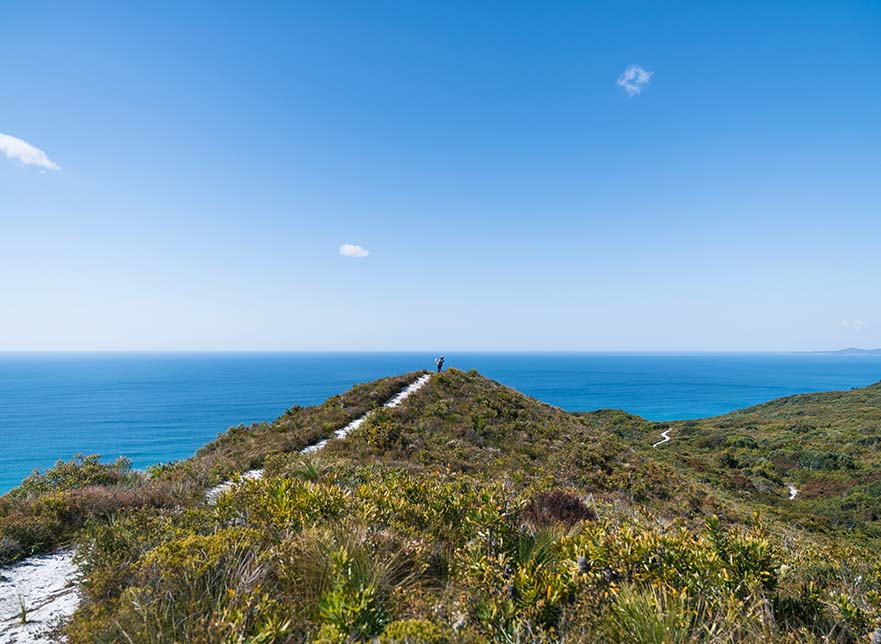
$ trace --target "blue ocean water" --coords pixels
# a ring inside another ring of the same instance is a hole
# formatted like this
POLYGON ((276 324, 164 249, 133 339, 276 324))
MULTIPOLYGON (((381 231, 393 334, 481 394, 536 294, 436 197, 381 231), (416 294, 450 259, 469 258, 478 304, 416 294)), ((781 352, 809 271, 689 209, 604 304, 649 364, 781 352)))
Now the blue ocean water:
MULTIPOLYGON (((36 468, 47 468, 58 458, 69 458, 75 453, 99 453, 110 459, 126 454, 137 467, 186 457, 231 425, 275 418, 290 406, 315 404, 360 382, 432 366, 434 355, 414 353, 329 353, 227 354, 0 354, 0 493, 5 492, 36 468)), ((571 410, 618 408, 655 420, 690 418, 719 414, 789 394, 865 386, 881 379, 881 356, 851 356, 796 354, 466 354, 447 354, 447 365, 463 369, 473 369, 544 401, 571 410)))

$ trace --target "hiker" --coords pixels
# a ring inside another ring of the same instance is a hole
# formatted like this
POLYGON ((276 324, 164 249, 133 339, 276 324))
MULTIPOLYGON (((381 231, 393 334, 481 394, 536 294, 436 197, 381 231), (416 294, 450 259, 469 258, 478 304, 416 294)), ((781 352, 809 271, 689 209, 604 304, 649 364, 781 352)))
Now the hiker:
POLYGON ((445 358, 443 355, 435 359, 435 363, 437 368, 437 372, 440 373, 442 371, 444 363, 445 358))

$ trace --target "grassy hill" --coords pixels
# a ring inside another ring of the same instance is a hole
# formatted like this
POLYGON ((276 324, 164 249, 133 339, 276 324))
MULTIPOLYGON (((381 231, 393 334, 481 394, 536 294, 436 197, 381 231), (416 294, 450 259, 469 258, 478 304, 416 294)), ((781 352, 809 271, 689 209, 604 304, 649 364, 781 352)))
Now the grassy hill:
POLYGON ((571 414, 530 398, 475 373, 452 370, 437 376, 398 408, 382 408, 382 403, 420 374, 408 374, 361 385, 318 406, 292 409, 274 422, 233 428, 187 460, 134 474, 123 461, 110 465, 83 458, 29 479, 0 500, 0 557, 12 558, 69 541, 77 543, 85 601, 66 630, 70 642, 429 642, 867 642, 881 622, 881 561, 878 550, 876 451, 881 413, 881 385, 851 392, 792 397, 718 418, 659 425, 616 410, 571 414), (211 507, 204 500, 205 487, 259 466, 265 478, 240 482, 211 507), (322 451, 303 455, 299 451, 372 409, 369 418, 344 440, 331 440, 322 451), (667 428, 673 441, 651 448, 667 428), (801 489, 795 500, 788 500, 789 483, 801 489))

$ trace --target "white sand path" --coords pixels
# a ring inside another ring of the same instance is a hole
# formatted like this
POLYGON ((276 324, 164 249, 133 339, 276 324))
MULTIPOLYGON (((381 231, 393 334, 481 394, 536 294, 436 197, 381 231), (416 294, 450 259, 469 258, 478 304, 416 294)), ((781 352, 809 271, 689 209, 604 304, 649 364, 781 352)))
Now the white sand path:
POLYGON ((50 644, 60 640, 50 637, 49 631, 72 615, 79 601, 79 594, 74 581, 77 573, 71 549, 50 554, 34 556, 12 565, 0 568, 0 642, 7 644, 27 643, 32 644, 50 644), (21 621, 23 611, 25 620, 21 621))
MULTIPOLYGON (((302 454, 314 453, 324 448, 330 440, 343 439, 363 424, 375 410, 371 410, 335 432, 331 437, 322 440, 301 450, 302 454)), ((403 389, 383 405, 384 408, 394 408, 399 406, 409 397, 424 387, 430 380, 432 374, 424 374, 403 389)), ((215 504, 222 493, 230 489, 233 485, 233 481, 227 481, 206 491, 206 499, 209 504, 215 504)), ((263 469, 257 469, 243 473, 240 480, 257 480, 263 477, 263 469)))
MULTIPOLYGON (((657 447, 672 440, 672 438, 670 435, 671 429, 668 429, 661 433, 662 438, 663 439, 653 444, 653 447, 657 447)), ((794 500, 799 492, 798 488, 791 484, 786 484, 789 491, 789 500, 794 500)))
MULTIPOLYGON (((59 640, 50 636, 50 631, 72 615, 78 605, 80 597, 76 584, 77 569, 74 563, 72 550, 63 550, 54 553, 30 557, 20 562, 0 568, 0 644, 56 644, 59 640), (26 621, 22 622, 22 604, 26 621)), ((385 403, 384 407, 391 408, 399 406, 404 400, 427 384, 431 374, 425 374, 385 403)), ((221 494, 232 487, 233 482, 226 481, 205 493, 209 503, 214 503, 221 494)), ((371 411, 334 433, 334 438, 343 438, 363 423, 371 411)), ((240 480, 263 478, 263 470, 250 470, 241 475, 240 480)), ((329 440, 324 440, 301 451, 307 453, 321 449, 329 440)))
POLYGON ((669 435, 672 429, 668 429, 661 433, 662 438, 663 439, 653 444, 653 447, 656 447, 660 445, 668 442, 672 440, 671 436, 669 435))
MULTIPOLYGON (((220 495, 233 487, 234 482, 228 480, 210 489, 206 493, 206 500, 211 505, 215 505, 220 495)), ((239 480, 241 481, 248 480, 260 480, 263 476, 263 469, 254 469, 242 473, 239 480)))

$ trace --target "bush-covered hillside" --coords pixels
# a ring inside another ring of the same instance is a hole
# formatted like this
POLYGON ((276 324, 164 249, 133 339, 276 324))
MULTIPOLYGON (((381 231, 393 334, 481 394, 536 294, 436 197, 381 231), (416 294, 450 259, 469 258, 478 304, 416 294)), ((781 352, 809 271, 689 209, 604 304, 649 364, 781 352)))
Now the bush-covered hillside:
POLYGON ((786 521, 835 536, 874 542, 881 537, 881 383, 868 387, 849 391, 792 396, 719 417, 671 424, 673 441, 658 451, 673 457, 705 482, 752 504, 764 506, 786 521), (790 501, 791 487, 797 489, 796 497, 790 501))
MULTIPOLYGON (((672 425, 674 441, 652 449, 664 427, 615 410, 573 415, 534 400, 471 372, 440 373, 398 408, 381 408, 382 403, 419 374, 368 383, 314 408, 295 408, 274 422, 233 429, 188 460, 135 475, 122 463, 110 467, 85 458, 30 480, 0 502, 0 537, 37 549, 73 539, 83 574, 83 603, 66 630, 70 643, 115 642, 450 642, 869 642, 881 622, 881 564, 869 528, 853 539, 846 524, 814 521, 821 514, 804 499, 788 502, 782 490, 763 491, 752 479, 773 480, 769 465, 731 468, 721 457, 763 452, 772 467, 785 467, 767 443, 752 448, 745 439, 766 440, 750 423, 795 423, 800 409, 815 427, 835 425, 838 445, 822 448, 853 460, 855 473, 868 466, 869 446, 853 452, 846 447, 880 413, 876 390, 785 400, 725 417, 672 425), (205 488, 236 473, 264 467, 264 479, 240 481, 212 507, 204 499, 205 488), (69 523, 67 510, 84 490, 100 490, 120 503, 82 510, 69 523), (356 431, 312 454, 299 452, 369 410, 375 410, 356 431), (29 538, 21 526, 48 516, 58 535, 50 541, 29 538), (805 506, 805 527, 793 520, 805 506), (738 486, 732 468, 748 482, 738 486), (710 444, 716 434, 724 437, 715 449, 710 444)), ((807 488, 812 470, 801 466, 778 473, 807 488)), ((818 436, 810 440, 775 449, 820 450, 818 436)))
POLYGON ((77 456, 70 462, 59 462, 50 472, 30 474, 19 486, 0 498, 0 565, 28 555, 46 551, 67 542, 87 523, 104 520, 129 508, 154 507, 177 508, 198 505, 203 502, 205 487, 253 467, 259 467, 269 455, 296 452, 303 447, 328 436, 336 429, 380 405, 415 378, 417 374, 404 374, 356 386, 344 394, 333 396, 320 405, 308 408, 294 407, 273 422, 233 427, 200 450, 196 457, 178 463, 156 466, 145 473, 132 471, 129 462, 123 459, 111 464, 101 463, 96 455, 85 457, 77 456))

